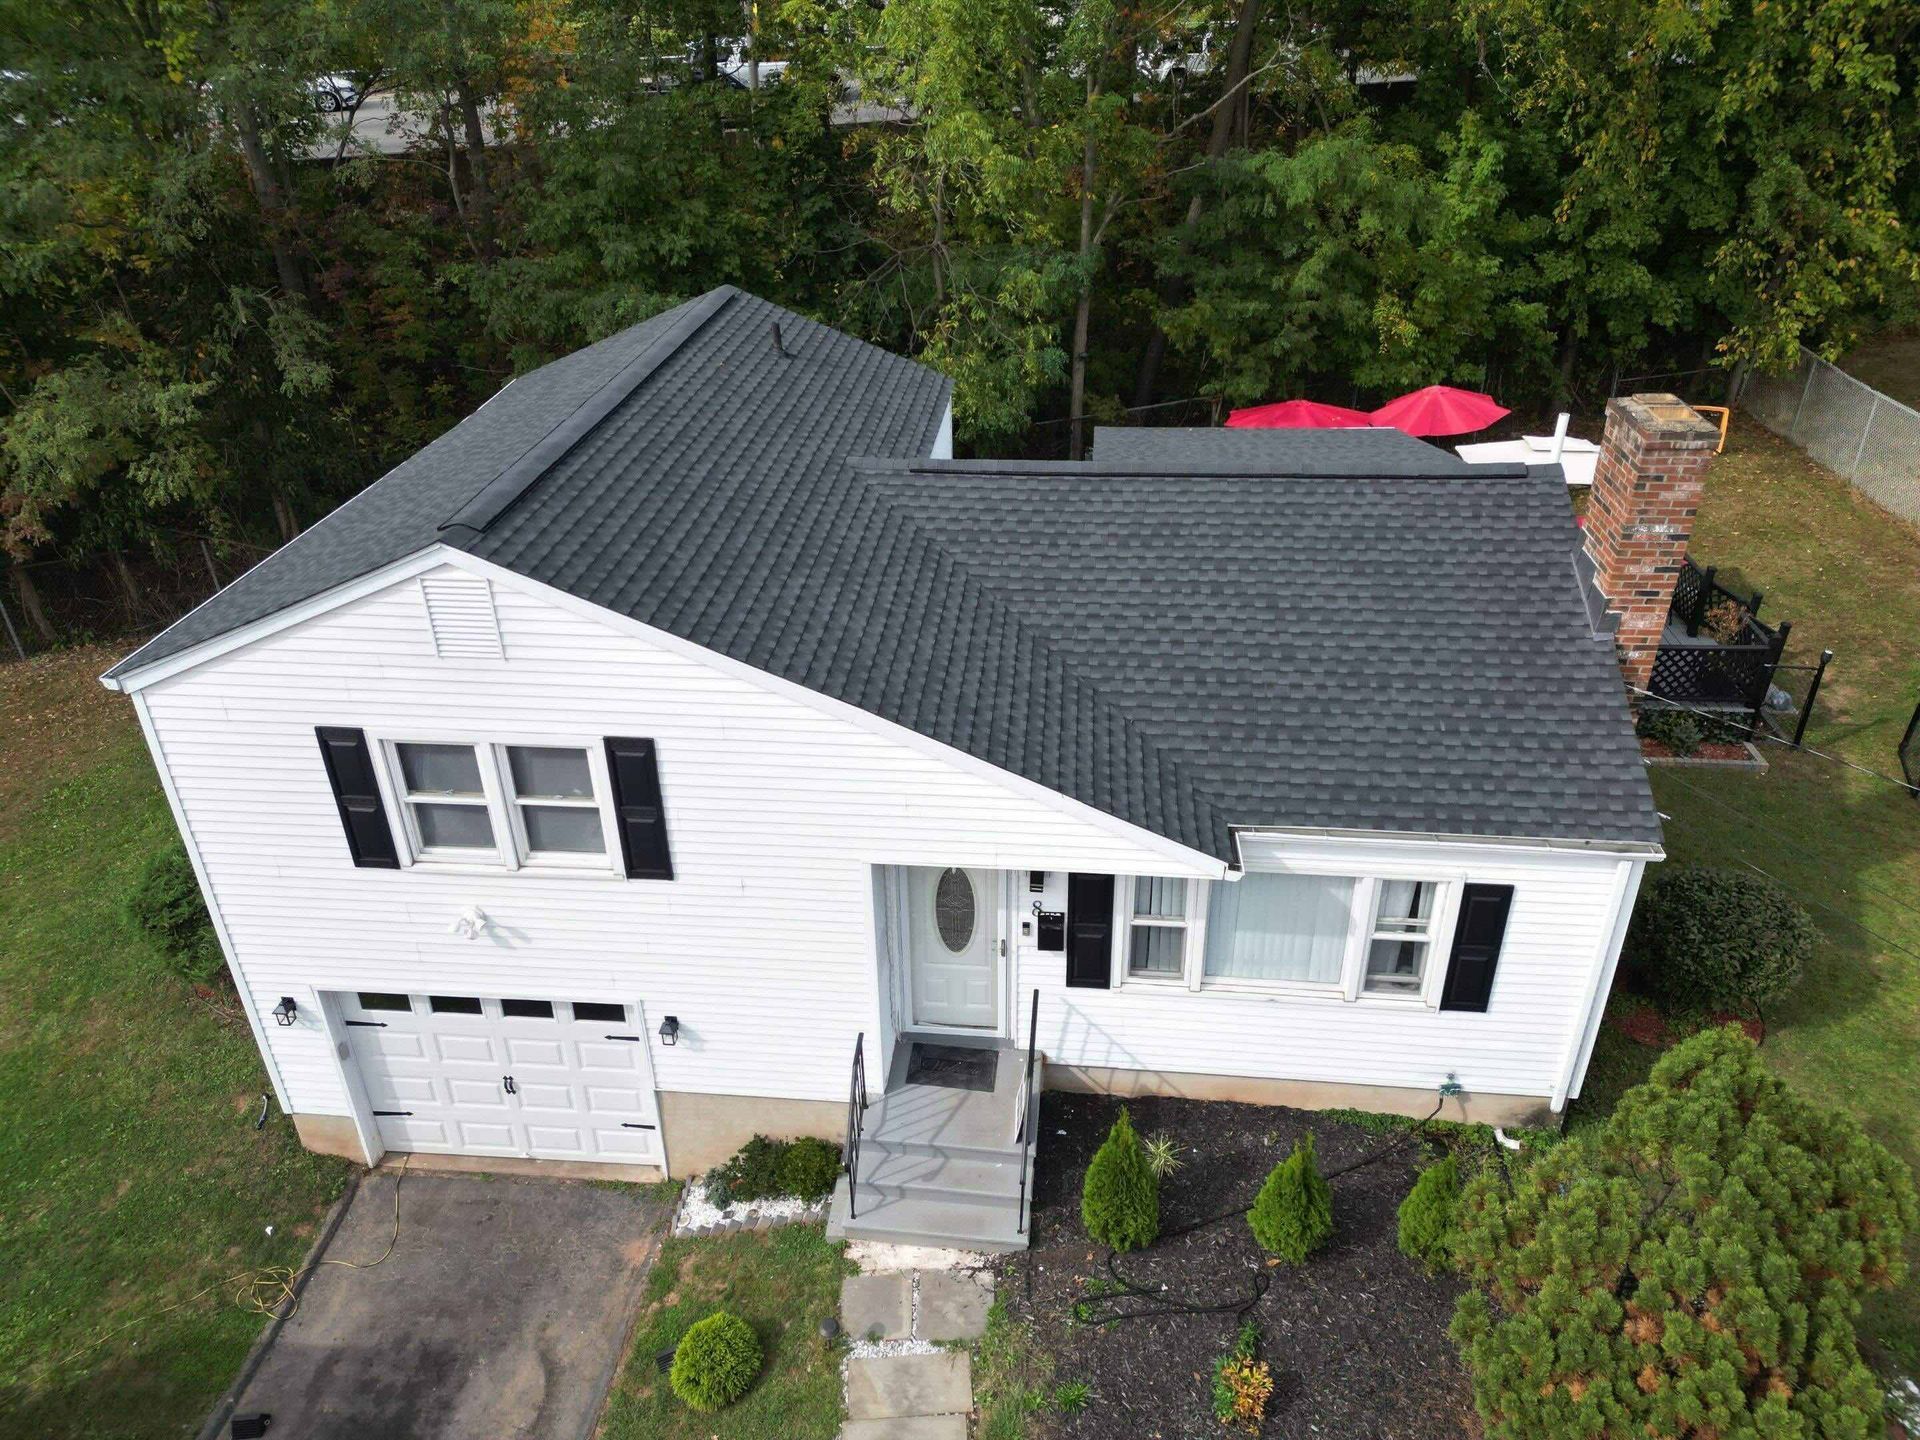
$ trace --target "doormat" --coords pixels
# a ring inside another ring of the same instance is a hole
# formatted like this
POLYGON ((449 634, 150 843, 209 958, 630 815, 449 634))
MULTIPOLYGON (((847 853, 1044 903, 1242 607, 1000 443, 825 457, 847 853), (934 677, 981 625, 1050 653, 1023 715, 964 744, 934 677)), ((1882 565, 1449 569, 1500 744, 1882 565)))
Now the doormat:
POLYGON ((978 1091, 993 1091, 998 1054, 997 1050, 917 1042, 911 1045, 906 1077, 906 1083, 978 1091))

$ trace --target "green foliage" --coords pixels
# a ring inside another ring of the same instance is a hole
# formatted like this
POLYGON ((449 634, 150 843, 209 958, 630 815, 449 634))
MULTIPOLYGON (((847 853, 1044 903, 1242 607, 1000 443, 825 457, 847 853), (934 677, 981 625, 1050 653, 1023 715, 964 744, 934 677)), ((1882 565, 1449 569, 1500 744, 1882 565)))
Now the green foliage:
POLYGON ((1081 1207, 1082 1218, 1090 1238, 1121 1252, 1146 1247, 1159 1233, 1159 1182, 1132 1127, 1127 1110, 1123 1107, 1086 1172, 1081 1207))
POLYGON ((1055 1389, 1052 1398, 1053 1408, 1062 1415, 1071 1416, 1082 1412, 1092 1400, 1091 1386, 1085 1381, 1075 1380, 1060 1383, 1055 1389))
POLYGON ((841 1154, 838 1146, 817 1137, 801 1137, 789 1145, 779 1164, 779 1181, 783 1192, 811 1202, 823 1199, 832 1192, 841 1168, 841 1154))
POLYGON ((1648 707, 1641 710, 1636 718, 1635 731, 1639 737, 1657 741, 1678 757, 1689 757, 1699 749, 1704 737, 1703 727, 1698 717, 1679 709, 1648 707))
POLYGON ((757 1378, 763 1362, 762 1346, 751 1325, 729 1311, 719 1310, 691 1326, 676 1348, 669 1375, 670 1388, 692 1409, 703 1412, 717 1411, 741 1399, 757 1378))
POLYGON ((126 900, 129 917, 163 953, 169 969, 192 983, 209 984, 221 974, 224 960, 200 887, 183 844, 176 837, 171 844, 151 855, 126 900))
POLYGON ((1491 1440, 1600 1434, 1793 1436, 1813 1440, 1865 1440, 1879 1433, 1880 1387, 1857 1351, 1853 1325, 1863 1294, 1899 1284, 1905 1269, 1904 1241, 1920 1217, 1908 1170, 1845 1115, 1803 1102, 1767 1070, 1756 1047, 1734 1028, 1702 1032, 1667 1053, 1598 1130, 1501 1171, 1491 1168, 1469 1182, 1462 1197, 1456 1256, 1480 1289, 1462 1298, 1451 1329, 1472 1373, 1476 1403, 1491 1440))
POLYGON ((1330 1239, 1334 1229, 1331 1189, 1318 1170, 1313 1136, 1309 1131, 1271 1172, 1248 1215, 1255 1238, 1266 1251, 1294 1264, 1302 1263, 1330 1239))
POLYGON ((1797 984, 1817 937, 1813 922, 1804 907, 1768 878, 1743 870, 1702 866, 1662 866, 1640 894, 1629 932, 1628 952, 1636 979, 1667 1006, 1681 1009, 1742 1010, 1778 997, 1797 984))
POLYGON ((1400 1252, 1422 1264, 1430 1275, 1451 1267, 1453 1240, 1462 1185, 1457 1159, 1450 1152, 1421 1171, 1414 1186, 1398 1210, 1397 1235, 1400 1252))
POLYGON ((1249 1319, 1241 1325, 1231 1350, 1215 1363, 1211 1385, 1212 1407, 1216 1417, 1222 1424, 1258 1435, 1273 1388, 1270 1366, 1257 1357, 1259 1335, 1255 1323, 1249 1319))
POLYGON ((1156 1133, 1141 1142, 1149 1167, 1155 1176, 1162 1179, 1176 1172, 1183 1167, 1185 1162, 1181 1159, 1178 1138, 1166 1133, 1156 1133))
POLYGON ((789 1198, 817 1201, 831 1192, 840 1168, 840 1149, 831 1143, 811 1136, 789 1141, 756 1134, 731 1158, 705 1177, 708 1200, 719 1206, 764 1199, 789 1198))

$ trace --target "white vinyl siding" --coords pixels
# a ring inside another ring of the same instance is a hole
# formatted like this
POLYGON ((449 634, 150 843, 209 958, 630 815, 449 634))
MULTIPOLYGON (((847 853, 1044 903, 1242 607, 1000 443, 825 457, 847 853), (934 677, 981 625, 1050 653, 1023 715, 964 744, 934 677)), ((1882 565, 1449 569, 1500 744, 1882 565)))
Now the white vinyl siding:
POLYGON ((892 864, 1131 874, 1169 869, 1166 845, 943 755, 781 692, 778 684, 583 615, 543 592, 496 580, 491 590, 509 660, 439 658, 420 620, 418 591, 408 580, 151 685, 141 692, 239 962, 241 983, 262 1018, 283 993, 297 999, 300 1023, 264 1032, 294 1111, 348 1114, 344 1073, 321 1021, 320 991, 470 995, 624 995, 642 1000, 654 1026, 673 1013, 684 1027, 677 1047, 650 1046, 661 1089, 843 1101, 855 1034, 866 1031, 870 1049, 888 1023, 874 950, 874 866, 892 864), (598 873, 451 863, 389 871, 353 868, 313 732, 316 725, 361 726, 372 740, 575 746, 609 735, 655 739, 676 872, 672 883, 632 883, 603 865, 598 873), (453 934, 451 922, 477 906, 490 923, 475 940, 453 934))
MULTIPOLYGON (((1340 934, 1347 958, 1332 980, 1311 945, 1292 959, 1318 982, 1212 978, 1190 964, 1191 987, 1135 977, 1118 961, 1113 990, 1067 988, 1062 955, 1039 951, 1031 937, 1019 941, 1014 992, 1024 1017, 1027 994, 1040 990, 1039 1044, 1050 1065, 1434 1089, 1451 1073, 1470 1091, 1551 1099, 1564 1084, 1581 1048, 1589 998, 1601 978, 1627 862, 1616 857, 1496 846, 1380 842, 1243 840, 1250 873, 1240 880, 1206 883, 1208 923, 1203 949, 1217 954, 1214 925, 1223 897, 1266 878, 1346 878, 1327 893, 1330 911, 1339 889, 1367 899, 1340 934), (1362 991, 1360 963, 1373 937, 1374 895, 1388 888, 1368 876, 1433 879, 1434 932, 1417 994, 1362 991), (1438 1010, 1460 883, 1469 880, 1515 887, 1489 1010, 1483 1013, 1438 1010)), ((1048 910, 1066 907, 1066 876, 1049 874, 1045 893, 1029 898, 1048 910)))

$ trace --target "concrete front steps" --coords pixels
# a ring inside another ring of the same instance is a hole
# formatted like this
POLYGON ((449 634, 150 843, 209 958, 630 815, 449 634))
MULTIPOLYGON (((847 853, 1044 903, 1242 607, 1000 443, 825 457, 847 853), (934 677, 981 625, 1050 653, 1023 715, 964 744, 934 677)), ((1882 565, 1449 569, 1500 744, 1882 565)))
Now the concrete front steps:
MULTIPOLYGON (((1016 1106, 1024 1079, 1026 1051, 999 1048, 992 1092, 905 1084, 904 1075, 912 1037, 903 1037, 886 1093, 867 1108, 862 1129, 853 1217, 849 1217, 849 1181, 843 1171, 828 1208, 828 1236, 996 1253, 1024 1250, 1029 1242, 1020 1224, 1022 1167, 1024 1163, 1030 1209, 1035 1146, 1022 1147, 1016 1106)), ((1033 1087, 1026 1104, 1028 1127, 1038 1127, 1043 1061, 1036 1056, 1033 1087)))

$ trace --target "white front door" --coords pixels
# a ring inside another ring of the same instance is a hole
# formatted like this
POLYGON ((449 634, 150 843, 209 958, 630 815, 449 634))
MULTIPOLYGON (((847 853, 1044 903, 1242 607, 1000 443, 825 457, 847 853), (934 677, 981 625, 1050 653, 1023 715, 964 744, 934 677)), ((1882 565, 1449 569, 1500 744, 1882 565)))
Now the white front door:
POLYGON ((663 1157, 646 1038, 638 1006, 617 1002, 360 992, 338 996, 349 1039, 382 1141, 391 1150, 660 1165, 663 1157))
POLYGON ((998 904, 994 886, 995 872, 958 868, 915 868, 909 870, 908 893, 912 1011, 914 1024, 992 1029, 998 1024, 998 939, 994 922, 998 904))

